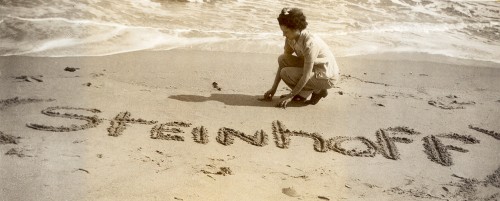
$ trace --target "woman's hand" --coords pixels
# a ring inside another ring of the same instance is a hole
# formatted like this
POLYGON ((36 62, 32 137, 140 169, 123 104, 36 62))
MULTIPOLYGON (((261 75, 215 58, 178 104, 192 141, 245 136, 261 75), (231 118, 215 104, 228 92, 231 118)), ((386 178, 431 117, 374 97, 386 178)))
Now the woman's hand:
POLYGON ((276 92, 276 89, 272 89, 268 90, 267 92, 265 92, 263 100, 272 100, 272 98, 276 92))
POLYGON ((291 99, 295 96, 294 95, 290 93, 291 94, 286 95, 285 97, 281 98, 279 102, 276 106, 276 107, 280 107, 284 109, 286 109, 287 104, 293 100, 291 99))

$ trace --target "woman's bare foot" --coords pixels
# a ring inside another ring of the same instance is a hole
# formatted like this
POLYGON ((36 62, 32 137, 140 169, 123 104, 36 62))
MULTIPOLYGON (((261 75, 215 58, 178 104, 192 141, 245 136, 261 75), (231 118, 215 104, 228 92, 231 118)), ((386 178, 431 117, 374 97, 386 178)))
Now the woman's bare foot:
POLYGON ((319 93, 313 93, 310 99, 311 100, 309 100, 304 103, 308 104, 315 105, 318 103, 321 98, 325 98, 328 94, 327 90, 326 89, 322 89, 319 93))

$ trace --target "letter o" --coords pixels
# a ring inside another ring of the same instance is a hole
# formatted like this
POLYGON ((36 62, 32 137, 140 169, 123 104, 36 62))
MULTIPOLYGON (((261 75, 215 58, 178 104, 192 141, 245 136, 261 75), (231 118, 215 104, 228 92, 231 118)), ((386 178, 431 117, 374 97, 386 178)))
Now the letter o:
POLYGON ((337 137, 329 140, 328 146, 330 150, 340 153, 344 155, 360 157, 373 157, 376 155, 377 151, 376 147, 374 143, 368 139, 363 137, 337 137), (363 150, 355 150, 357 149, 350 150, 346 150, 346 149, 342 147, 342 144, 347 141, 352 141, 354 140, 358 140, 362 142, 367 148, 368 149, 363 150))

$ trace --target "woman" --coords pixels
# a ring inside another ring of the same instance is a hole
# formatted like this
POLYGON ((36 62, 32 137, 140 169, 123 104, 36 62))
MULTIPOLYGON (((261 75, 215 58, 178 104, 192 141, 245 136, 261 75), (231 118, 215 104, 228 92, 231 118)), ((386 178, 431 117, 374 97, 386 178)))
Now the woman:
POLYGON ((291 93, 282 96, 277 106, 285 108, 290 101, 305 101, 304 103, 314 105, 318 103, 320 99, 328 95, 327 89, 331 89, 339 78, 339 69, 334 56, 325 42, 320 38, 305 30, 308 24, 306 18, 301 10, 297 8, 283 8, 278 18, 279 25, 286 39, 284 47, 284 53, 278 57, 278 62, 279 66, 272 88, 264 94, 264 99, 271 100, 275 93, 281 80, 282 80, 292 89, 291 93), (311 96, 310 100, 306 100, 309 95, 311 96))

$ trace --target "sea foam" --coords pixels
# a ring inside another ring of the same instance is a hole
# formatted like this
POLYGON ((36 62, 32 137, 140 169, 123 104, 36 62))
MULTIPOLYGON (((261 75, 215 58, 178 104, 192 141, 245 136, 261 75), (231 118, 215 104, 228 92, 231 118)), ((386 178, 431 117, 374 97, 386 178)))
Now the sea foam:
POLYGON ((335 1, 289 0, 285 2, 266 0, 257 2, 251 1, 197 1, 125 0, 111 4, 105 1, 89 0, 82 2, 69 1, 55 2, 48 0, 38 0, 37 3, 9 2, 0 5, 0 55, 58 56, 100 56, 140 50, 167 50, 179 48, 214 51, 263 53, 279 54, 282 50, 284 40, 277 24, 276 18, 282 7, 301 7, 306 14, 309 24, 308 28, 311 32, 320 36, 331 48, 337 56, 372 54, 387 52, 403 52, 412 51, 499 62, 500 54, 500 4, 494 2, 397 0, 385 1, 370 0, 366 1, 345 0, 335 1))

